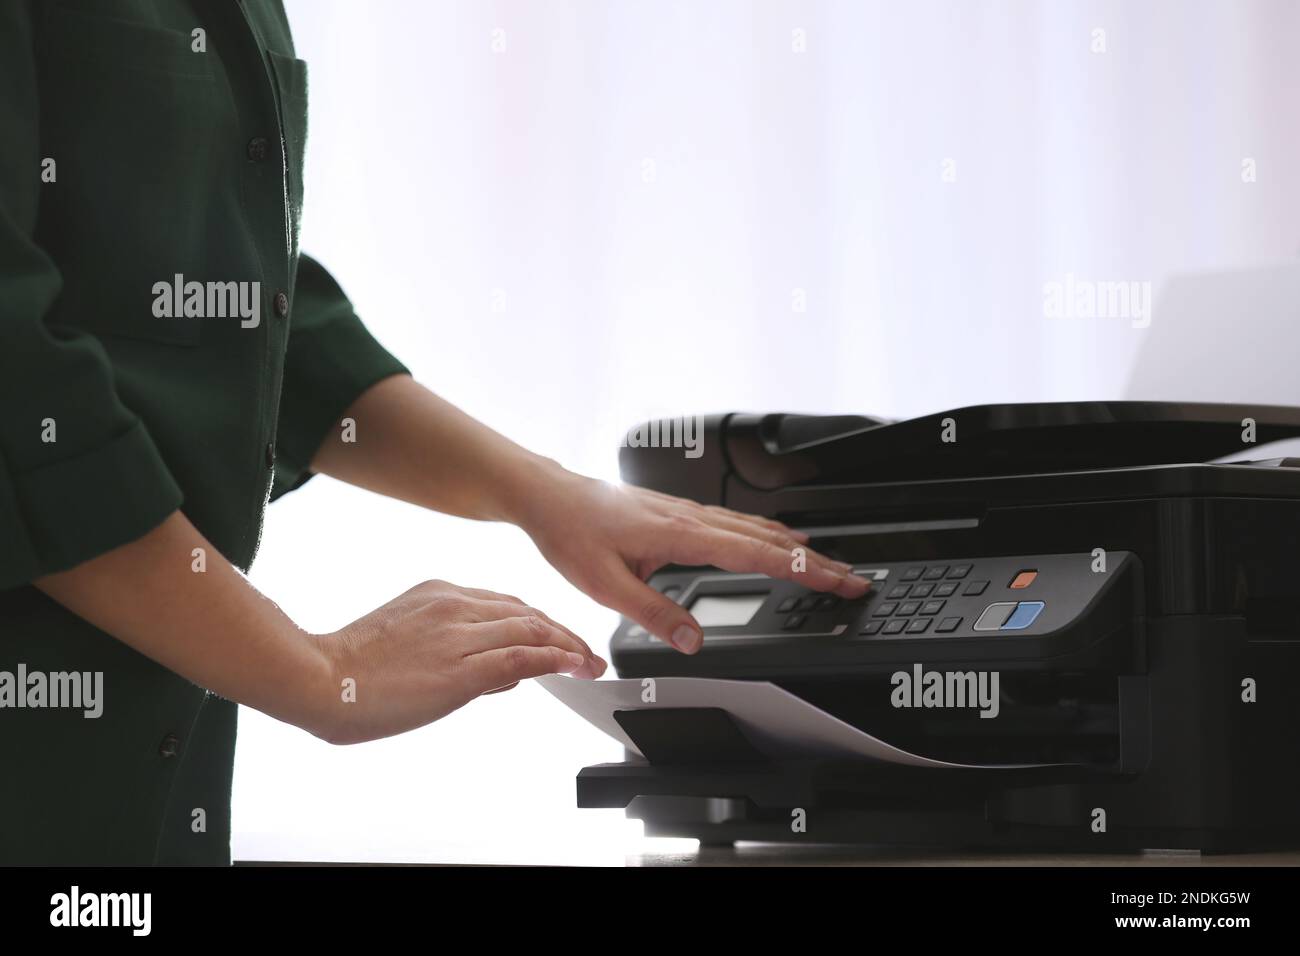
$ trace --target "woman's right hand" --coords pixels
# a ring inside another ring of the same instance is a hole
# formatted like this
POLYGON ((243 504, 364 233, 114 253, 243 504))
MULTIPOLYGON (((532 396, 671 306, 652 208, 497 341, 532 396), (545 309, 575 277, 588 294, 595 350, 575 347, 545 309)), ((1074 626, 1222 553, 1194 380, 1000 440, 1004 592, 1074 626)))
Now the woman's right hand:
POLYGON ((417 586, 337 632, 315 636, 329 675, 319 714, 306 729, 331 743, 348 744, 394 735, 435 721, 479 696, 515 686, 521 680, 560 672, 587 679, 601 676, 607 665, 575 634, 515 597, 433 581, 417 586))

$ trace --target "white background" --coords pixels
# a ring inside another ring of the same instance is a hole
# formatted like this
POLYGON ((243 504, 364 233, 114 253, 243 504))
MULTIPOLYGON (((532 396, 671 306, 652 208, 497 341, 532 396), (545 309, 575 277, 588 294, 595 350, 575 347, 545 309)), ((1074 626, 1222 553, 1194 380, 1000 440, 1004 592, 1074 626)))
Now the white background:
MULTIPOLYGON (((304 246, 333 270, 376 335, 434 389, 499 430, 573 468, 614 479, 619 432, 648 416, 730 410, 856 412, 902 417, 978 402, 1118 398, 1146 331, 1125 320, 1046 320, 1042 285, 1065 278, 1163 283, 1171 274, 1289 262, 1298 250, 1300 5, 1286 2, 753 2, 288 0, 299 56, 309 62, 311 102, 304 246), (1242 183, 1245 158, 1254 159, 1258 181, 1242 183), (1092 52, 1096 28, 1105 31, 1105 53, 1092 52)), ((250 710, 242 711, 235 790, 236 859, 620 861, 640 846, 620 813, 575 810, 572 777, 583 764, 618 758, 618 750, 532 685, 477 703, 421 732, 353 748, 333 748, 250 710)), ((616 618, 563 583, 515 529, 451 520, 319 479, 272 507, 253 579, 305 627, 331 631, 428 577, 517 593, 605 647, 616 618)), ((1226 314, 1223 347, 1250 349, 1226 314)))

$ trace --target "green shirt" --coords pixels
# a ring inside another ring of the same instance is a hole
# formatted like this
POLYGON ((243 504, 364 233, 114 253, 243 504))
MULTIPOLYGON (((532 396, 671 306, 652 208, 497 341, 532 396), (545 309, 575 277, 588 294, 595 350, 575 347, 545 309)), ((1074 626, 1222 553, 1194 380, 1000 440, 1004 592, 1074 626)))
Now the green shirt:
POLYGON ((328 272, 297 249, 307 111, 307 66, 296 58, 283 8, 271 0, 0 0, 0 570, 0 792, 0 863, 228 862, 230 785, 236 708, 147 659, 43 597, 29 582, 137 539, 179 508, 234 565, 247 570, 257 550, 265 502, 307 481, 311 457, 356 395, 404 367, 373 340, 328 272), (4 675, 103 672, 102 716, 86 718, 82 709, 6 705, 4 675))

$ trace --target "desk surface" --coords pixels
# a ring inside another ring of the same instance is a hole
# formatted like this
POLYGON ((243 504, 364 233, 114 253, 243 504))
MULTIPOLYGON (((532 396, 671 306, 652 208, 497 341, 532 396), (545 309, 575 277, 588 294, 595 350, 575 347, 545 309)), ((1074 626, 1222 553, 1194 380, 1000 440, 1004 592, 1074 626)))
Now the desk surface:
MULTIPOLYGON (((662 848, 647 846, 644 852, 631 853, 621 858, 621 865, 636 867, 679 866, 858 866, 917 867, 1157 867, 1300 866, 1300 852, 1229 855, 1202 855, 1193 851, 1147 851, 1135 854, 983 854, 835 845, 738 844, 735 848, 700 847, 662 848)), ((462 847, 448 847, 445 856, 430 854, 420 862, 401 861, 397 865, 431 866, 522 865, 546 865, 548 861, 529 853, 514 861, 492 852, 480 857, 462 847)), ((589 856, 563 854, 548 862, 569 866, 620 866, 620 861, 602 853, 589 856)), ((236 865, 327 865, 384 865, 383 861, 303 863, 241 860, 236 865)), ((668 842, 679 845, 685 841, 645 841, 649 844, 668 842)))
POLYGON ((707 848, 677 853, 653 853, 627 859, 627 865, 650 866, 937 866, 1085 867, 1090 866, 1175 866, 1188 867, 1253 865, 1258 866, 1300 866, 1300 853, 1292 852, 1274 854, 1206 855, 1190 851, 1148 851, 1137 854, 990 854, 912 851, 884 848, 824 845, 820 846, 784 846, 765 844, 742 844, 734 848, 707 848))

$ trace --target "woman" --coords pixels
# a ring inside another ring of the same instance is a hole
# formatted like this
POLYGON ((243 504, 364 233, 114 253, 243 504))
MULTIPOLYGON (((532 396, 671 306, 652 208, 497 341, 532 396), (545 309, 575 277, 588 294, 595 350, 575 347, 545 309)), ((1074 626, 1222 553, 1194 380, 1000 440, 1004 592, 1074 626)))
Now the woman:
MULTIPOLYGON (((570 582, 687 654, 699 649, 702 632, 689 614, 642 582, 664 563, 704 564, 795 578, 789 553, 804 539, 779 523, 582 478, 511 443, 423 389, 366 331, 331 275, 297 248, 306 121, 306 75, 277 0, 0 0, 0 393, 0 677, 0 863, 228 863, 229 799, 237 701, 339 744, 374 739, 430 723, 479 696, 546 673, 599 677, 606 665, 578 635, 512 596, 430 581, 332 634, 306 634, 242 577, 256 551, 265 503, 320 473, 449 514, 517 523, 570 582)), ((855 598, 869 586, 843 566, 811 553, 801 583, 855 598)))

